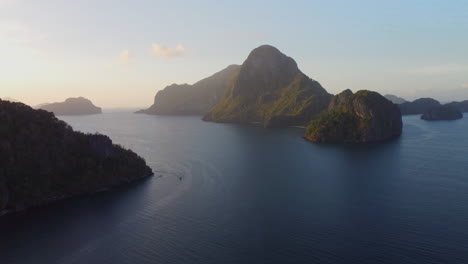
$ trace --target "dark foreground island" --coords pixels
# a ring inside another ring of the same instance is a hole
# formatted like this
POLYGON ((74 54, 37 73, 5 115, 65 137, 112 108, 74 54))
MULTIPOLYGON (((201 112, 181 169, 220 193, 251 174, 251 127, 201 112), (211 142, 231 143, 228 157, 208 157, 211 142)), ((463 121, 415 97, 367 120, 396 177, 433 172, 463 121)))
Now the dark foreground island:
POLYGON ((143 159, 133 152, 113 144, 107 136, 95 134, 89 135, 74 131, 71 127, 64 122, 57 119, 52 113, 41 110, 35 110, 30 107, 20 103, 13 103, 0 100, 0 215, 14 211, 18 211, 68 197, 99 191, 114 186, 127 183, 153 175, 143 159))

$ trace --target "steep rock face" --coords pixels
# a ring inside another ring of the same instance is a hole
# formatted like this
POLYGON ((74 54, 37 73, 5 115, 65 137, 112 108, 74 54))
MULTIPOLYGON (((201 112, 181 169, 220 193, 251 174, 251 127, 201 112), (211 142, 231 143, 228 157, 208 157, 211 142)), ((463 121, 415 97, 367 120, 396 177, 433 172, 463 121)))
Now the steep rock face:
POLYGON ((444 105, 442 106, 430 109, 424 112, 422 116, 421 115, 421 119, 430 121, 447 120, 454 120, 463 118, 463 115, 461 111, 454 106, 452 105, 444 105))
POLYGON ((464 100, 466 101, 456 102, 452 102, 445 105, 447 105, 452 106, 459 110, 460 112, 465 113, 463 112, 468 112, 468 100, 464 100))
POLYGON ((428 110, 434 108, 439 107, 442 105, 437 100, 430 98, 421 98, 411 102, 406 102, 399 105, 400 110, 403 116, 404 115, 408 115, 421 114, 428 110))
POLYGON ((56 118, 52 113, 42 110, 35 110, 21 103, 13 103, 0 100, 0 215, 6 212, 19 210, 56 200, 84 193, 89 193, 116 185, 126 183, 152 175, 152 172, 143 159, 133 152, 113 144, 107 136, 99 135, 88 135, 73 131, 71 127, 56 118))
POLYGON ((48 111, 53 113, 56 115, 85 115, 98 114, 102 113, 102 109, 94 105, 91 101, 87 99, 82 97, 76 98, 67 98, 64 102, 41 105, 40 109, 48 111))
POLYGON ((309 124, 305 136, 306 139, 314 142, 333 142, 337 143, 344 142, 356 143, 365 142, 374 142, 388 140, 400 136, 402 132, 402 123, 401 114, 397 106, 376 92, 362 90, 352 95, 347 91, 336 96, 332 99, 333 105, 318 118, 309 124))
POLYGON ((169 86, 158 92, 155 97, 154 104, 148 109, 139 111, 136 113, 142 113, 160 115, 203 115, 213 106, 217 103, 223 95, 226 89, 228 84, 234 76, 239 70, 241 66, 235 65, 231 65, 219 72, 192 85, 184 84, 180 85, 174 84, 169 86))
POLYGON ((253 50, 232 80, 220 102, 211 109, 204 117, 205 121, 240 123, 261 122, 266 127, 281 127, 295 125, 305 125, 307 121, 313 118, 321 112, 326 109, 332 96, 317 82, 309 78, 299 70, 295 61, 272 46, 264 45, 253 50))
POLYGON ((328 107, 328 109, 333 109, 338 106, 345 104, 353 94, 353 92, 349 89, 347 89, 342 92, 336 95, 332 98, 328 107))
POLYGON ((395 104, 401 104, 407 102, 407 100, 405 100, 405 99, 394 95, 388 94, 384 95, 385 98, 389 100, 395 104))

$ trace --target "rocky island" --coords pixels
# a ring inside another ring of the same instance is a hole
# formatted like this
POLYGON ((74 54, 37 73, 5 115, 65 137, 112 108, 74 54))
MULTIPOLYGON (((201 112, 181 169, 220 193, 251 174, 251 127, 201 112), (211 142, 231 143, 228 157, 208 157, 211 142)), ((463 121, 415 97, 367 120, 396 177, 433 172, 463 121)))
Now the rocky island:
POLYGON ((452 106, 459 110, 459 111, 463 113, 468 112, 468 100, 464 100, 466 101, 456 102, 452 102, 445 105, 447 105, 452 106))
POLYGON ((224 93, 229 82, 238 71, 241 66, 235 65, 231 65, 221 71, 192 85, 186 84, 179 85, 175 84, 168 86, 156 94, 153 105, 147 109, 136 112, 141 113, 159 115, 203 115, 213 106, 218 103, 224 93))
POLYGON ((406 102, 398 105, 403 116, 404 115, 409 115, 422 114, 427 111, 433 108, 439 107, 441 106, 440 102, 434 99, 430 98, 421 98, 410 102, 406 102))
POLYGON ((46 104, 40 105, 40 109, 48 111, 53 113, 56 115, 87 115, 98 114, 102 113, 102 109, 100 107, 96 107, 91 101, 87 99, 82 97, 76 98, 69 98, 64 101, 65 102, 46 104))
POLYGON ((430 109, 424 112, 422 116, 421 115, 421 119, 429 121, 450 120, 455 120, 463 118, 463 115, 461 111, 456 107, 452 105, 444 105, 442 106, 430 109))
POLYGON ((385 96, 384 94, 384 97, 395 104, 401 104, 407 102, 407 100, 401 97, 399 97, 395 95, 390 94, 386 94, 385 96))
POLYGON ((307 127, 305 138, 310 141, 320 143, 330 142, 331 143, 340 143, 342 142, 353 143, 374 142, 392 139, 400 136, 402 132, 402 120, 400 111, 397 106, 376 92, 362 90, 353 94, 349 89, 335 96, 334 96, 327 111, 321 114, 317 119, 312 121, 307 127))
MULTIPOLYGON (((366 91, 360 91, 355 94, 347 90, 336 96, 328 93, 319 83, 301 72, 294 60, 270 45, 262 45, 251 52, 241 66, 232 65, 221 71, 192 85, 185 84, 181 85, 174 84, 158 92, 151 107, 136 113, 164 115, 204 115, 203 120, 215 122, 236 123, 259 123, 268 128, 275 127, 306 126, 311 120, 315 120, 309 127, 304 138, 316 142, 372 142, 390 139, 401 135, 402 124, 400 111, 397 106, 376 92, 366 91)), ((395 96, 386 95, 391 99, 404 100, 395 96)))
POLYGON ((332 96, 316 81, 311 79, 300 71, 295 61, 282 53, 274 47, 267 45, 263 45, 253 50, 235 75, 230 81, 224 94, 219 103, 214 106, 204 117, 204 121, 239 123, 246 123, 257 122, 261 123, 266 127, 284 127, 297 125, 302 126, 326 109, 332 96))
POLYGON ((96 134, 91 135, 73 131, 71 127, 64 122, 57 119, 54 114, 43 110, 35 110, 30 107, 20 103, 14 103, 0 100, 0 215, 13 211, 17 211, 77 195, 94 192, 147 177, 153 174, 143 159, 133 152, 114 144, 107 136, 96 134))

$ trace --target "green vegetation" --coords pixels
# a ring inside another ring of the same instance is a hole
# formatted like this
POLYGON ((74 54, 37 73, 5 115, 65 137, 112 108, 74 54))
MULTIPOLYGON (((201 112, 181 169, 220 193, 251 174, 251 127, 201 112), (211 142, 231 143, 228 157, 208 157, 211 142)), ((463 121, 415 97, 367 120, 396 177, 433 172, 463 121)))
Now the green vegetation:
POLYGON ((231 80, 222 99, 205 115, 204 120, 218 122, 232 122, 237 123, 260 122, 266 127, 279 127, 295 125, 304 125, 310 120, 314 118, 321 112, 326 109, 332 96, 326 92, 320 84, 308 77, 299 70, 294 60, 288 57, 272 46, 262 46, 253 50, 238 72, 231 80))
POLYGON ((71 127, 64 122, 57 119, 52 113, 42 110, 35 110, 21 103, 13 103, 0 100, 0 211, 12 211, 46 203, 50 201, 84 193, 94 192, 101 189, 128 182, 152 175, 152 172, 143 159, 133 152, 113 144, 107 136, 99 135, 89 135, 73 131, 71 127))
POLYGON ((231 65, 221 71, 192 85, 186 84, 174 84, 169 86, 158 92, 155 98, 154 103, 150 108, 136 112, 139 113, 162 115, 203 115, 213 106, 219 102, 225 91, 231 81, 232 77, 238 73, 240 66, 236 65, 231 65))
POLYGON ((359 118, 353 113, 344 107, 333 109, 322 113, 317 119, 310 122, 306 129, 306 139, 316 142, 357 142, 363 135, 361 135, 362 130, 360 128, 365 125, 365 121, 359 118))
POLYGON ((315 142, 372 142, 386 140, 400 136, 402 131, 402 125, 401 114, 397 106, 392 103, 376 92, 363 90, 353 94, 347 91, 336 96, 332 100, 331 107, 308 125, 305 136, 306 139, 315 142))

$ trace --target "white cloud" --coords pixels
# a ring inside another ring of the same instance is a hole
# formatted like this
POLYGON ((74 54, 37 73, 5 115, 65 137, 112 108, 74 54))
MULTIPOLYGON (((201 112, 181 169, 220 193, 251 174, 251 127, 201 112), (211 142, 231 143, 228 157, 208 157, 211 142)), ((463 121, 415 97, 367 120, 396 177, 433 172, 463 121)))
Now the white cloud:
POLYGON ((187 49, 182 45, 180 44, 178 45, 174 48, 168 47, 157 43, 153 43, 151 47, 151 53, 155 56, 162 59, 168 60, 185 55, 187 53, 187 49))
POLYGON ((0 43, 5 44, 18 46, 19 45, 26 45, 30 44, 35 41, 42 39, 42 36, 36 32, 33 31, 29 26, 25 25, 13 20, 0 20, 0 43))
POLYGON ((464 65, 456 64, 443 64, 445 65, 426 66, 409 70, 408 73, 418 75, 438 75, 445 74, 458 73, 468 71, 468 66, 464 65))
POLYGON ((123 64, 127 64, 132 60, 133 56, 131 52, 127 49, 124 49, 119 55, 118 59, 119 63, 123 64))

